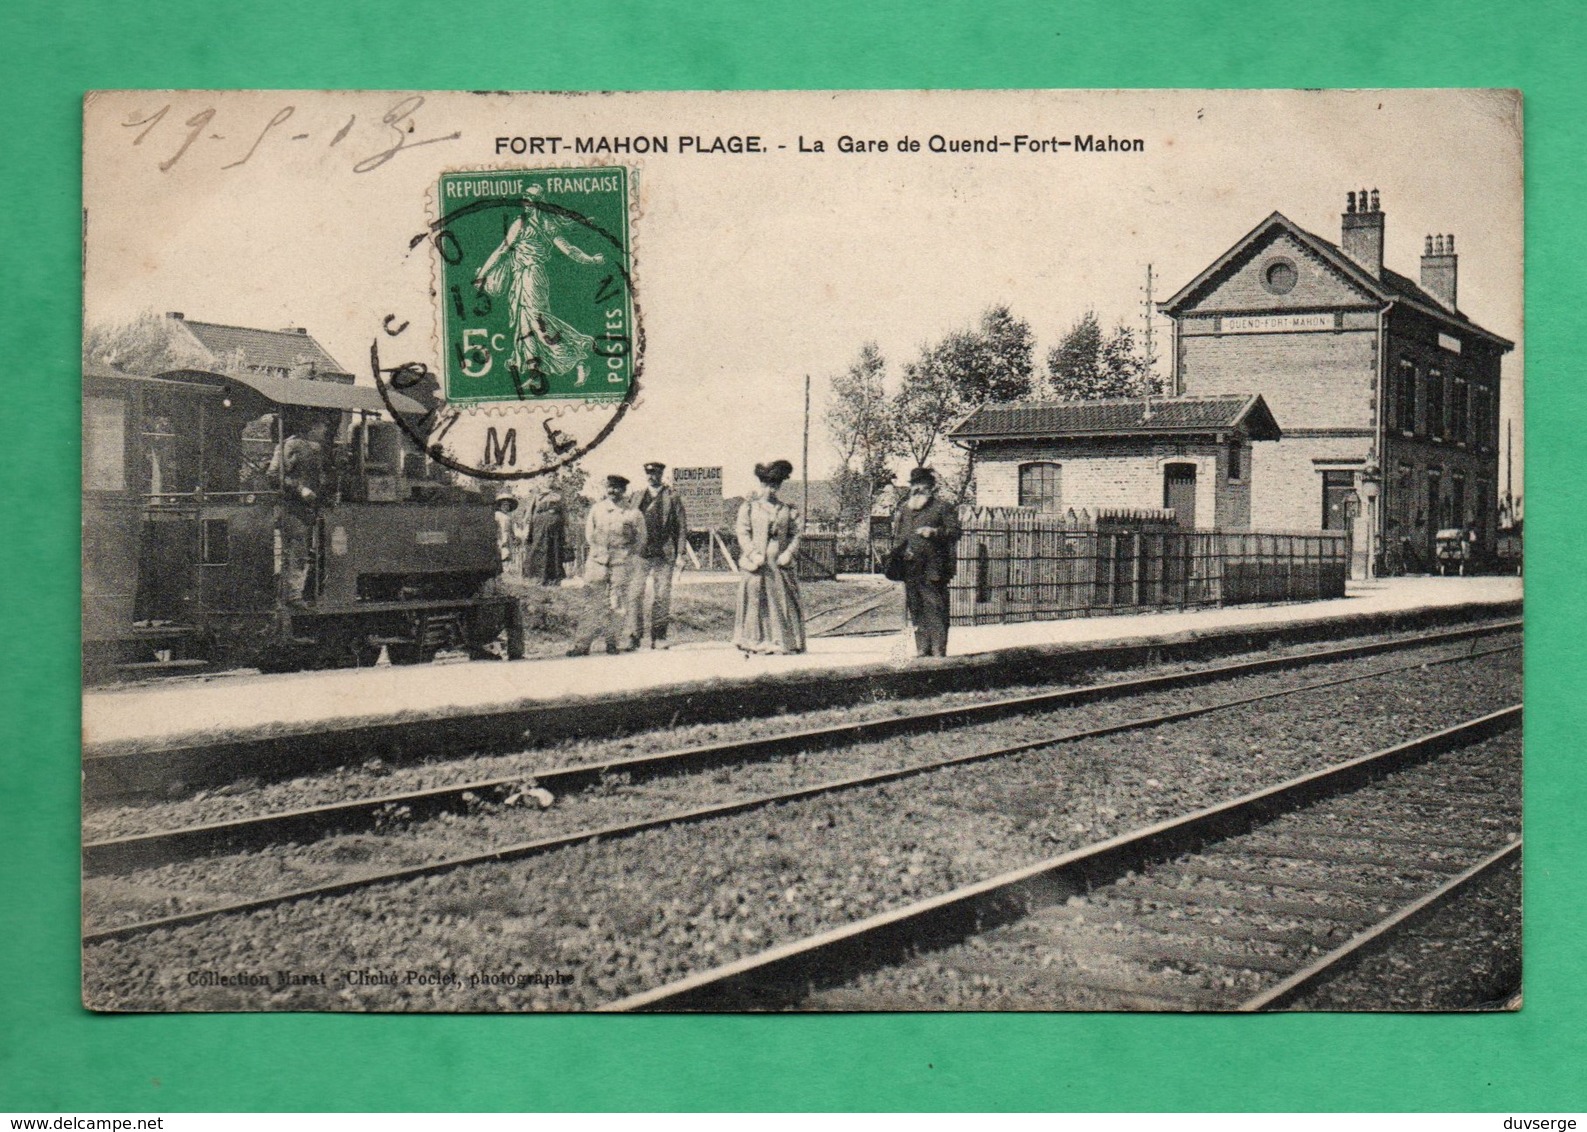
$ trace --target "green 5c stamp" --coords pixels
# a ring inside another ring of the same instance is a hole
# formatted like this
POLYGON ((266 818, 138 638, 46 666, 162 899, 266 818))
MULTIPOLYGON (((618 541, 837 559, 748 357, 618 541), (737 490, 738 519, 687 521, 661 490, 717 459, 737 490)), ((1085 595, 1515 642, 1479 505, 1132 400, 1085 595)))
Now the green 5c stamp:
POLYGON ((438 185, 439 221, 431 237, 441 262, 442 360, 446 401, 460 405, 539 403, 548 401, 621 402, 628 397, 635 378, 636 332, 629 257, 630 172, 620 166, 442 174, 438 185))

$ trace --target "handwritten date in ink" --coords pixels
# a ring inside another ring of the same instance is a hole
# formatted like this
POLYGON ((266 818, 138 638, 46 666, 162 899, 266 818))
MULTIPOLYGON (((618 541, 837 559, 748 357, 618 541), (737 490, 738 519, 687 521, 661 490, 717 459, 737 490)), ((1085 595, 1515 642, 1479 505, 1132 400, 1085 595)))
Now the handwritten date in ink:
POLYGON ((184 118, 179 110, 169 125, 163 125, 174 110, 169 102, 151 113, 133 112, 119 126, 134 133, 131 145, 169 143, 168 155, 156 165, 163 174, 177 165, 197 142, 231 143, 216 147, 225 159, 219 166, 223 171, 238 168, 292 143, 314 143, 328 137, 325 148, 336 148, 357 131, 360 147, 366 134, 376 136, 380 146, 350 165, 353 173, 367 173, 381 167, 406 149, 462 139, 462 131, 420 138, 418 118, 426 98, 421 95, 409 95, 392 104, 379 115, 367 118, 361 126, 358 114, 352 114, 345 120, 299 124, 300 132, 288 133, 283 127, 297 116, 297 106, 283 105, 262 122, 239 121, 234 124, 218 120, 215 107, 205 107, 184 118), (236 138, 221 129, 236 129, 242 131, 236 138))

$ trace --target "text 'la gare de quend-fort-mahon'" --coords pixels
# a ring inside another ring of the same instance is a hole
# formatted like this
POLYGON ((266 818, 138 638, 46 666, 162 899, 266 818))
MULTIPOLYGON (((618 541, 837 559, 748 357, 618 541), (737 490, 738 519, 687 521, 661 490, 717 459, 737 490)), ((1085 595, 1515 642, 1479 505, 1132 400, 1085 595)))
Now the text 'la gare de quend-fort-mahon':
POLYGON ((1068 138, 1019 133, 1007 136, 996 134, 985 137, 948 137, 938 133, 922 138, 906 134, 895 139, 859 138, 844 134, 829 146, 827 139, 799 135, 794 143, 774 143, 758 135, 720 135, 709 138, 693 134, 573 137, 553 136, 496 136, 495 151, 497 155, 597 155, 612 156, 658 154, 715 155, 743 155, 788 151, 807 154, 838 153, 932 153, 936 154, 1003 153, 1015 155, 1077 153, 1094 154, 1145 153, 1145 141, 1140 138, 1119 138, 1109 134, 1075 134, 1068 138))

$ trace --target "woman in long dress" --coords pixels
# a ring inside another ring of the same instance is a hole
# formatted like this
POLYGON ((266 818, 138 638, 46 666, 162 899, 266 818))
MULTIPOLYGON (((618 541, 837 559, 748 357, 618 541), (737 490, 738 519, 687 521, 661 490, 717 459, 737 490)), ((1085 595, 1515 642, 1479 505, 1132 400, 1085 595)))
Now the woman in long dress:
POLYGON ((550 287, 547 264, 554 250, 583 265, 604 263, 604 255, 587 253, 567 241, 565 221, 535 203, 542 190, 536 185, 529 187, 522 214, 513 220, 501 244, 491 253, 476 275, 475 285, 488 294, 499 295, 507 288, 516 339, 509 364, 519 375, 559 376, 578 369, 577 386, 587 379, 587 362, 594 340, 550 312, 550 287))
POLYGON ((565 530, 565 512, 562 498, 554 491, 548 491, 539 497, 533 504, 528 523, 528 545, 523 564, 523 574, 527 581, 545 586, 558 586, 564 578, 565 530))
POLYGON ((778 490, 794 470, 788 461, 780 460, 754 468, 762 486, 742 504, 737 517, 736 530, 739 545, 741 577, 733 643, 746 654, 802 654, 806 645, 803 610, 795 564, 802 527, 798 509, 778 498, 778 490))

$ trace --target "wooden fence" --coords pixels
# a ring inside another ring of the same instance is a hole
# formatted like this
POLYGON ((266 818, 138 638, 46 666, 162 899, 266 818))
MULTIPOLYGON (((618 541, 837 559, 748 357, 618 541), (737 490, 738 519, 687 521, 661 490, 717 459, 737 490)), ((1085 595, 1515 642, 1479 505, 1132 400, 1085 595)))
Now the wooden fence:
POLYGON ((1049 515, 1019 509, 963 509, 956 578, 950 588, 950 617, 955 625, 1002 623, 1240 604, 1315 600, 1344 596, 1348 564, 1346 541, 1340 532, 1263 533, 1183 530, 1173 525, 1171 512, 1085 512, 1049 515))

